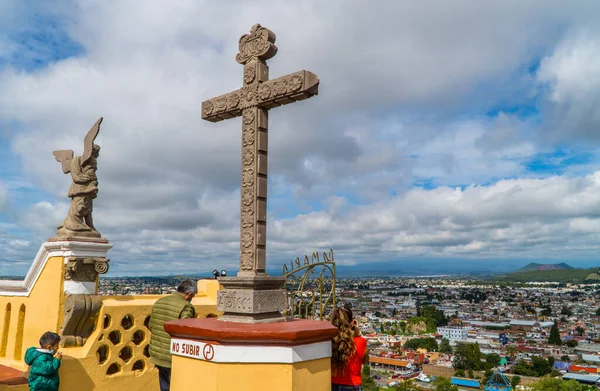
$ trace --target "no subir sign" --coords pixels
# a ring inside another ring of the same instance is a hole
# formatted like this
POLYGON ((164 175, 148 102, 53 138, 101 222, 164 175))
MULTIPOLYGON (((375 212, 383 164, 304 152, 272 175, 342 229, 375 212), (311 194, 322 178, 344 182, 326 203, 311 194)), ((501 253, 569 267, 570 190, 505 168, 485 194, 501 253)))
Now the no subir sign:
POLYGON ((177 355, 189 357, 203 360, 210 361, 214 358, 214 348, 211 344, 199 342, 191 341, 186 341, 172 340, 171 345, 171 353, 177 355))

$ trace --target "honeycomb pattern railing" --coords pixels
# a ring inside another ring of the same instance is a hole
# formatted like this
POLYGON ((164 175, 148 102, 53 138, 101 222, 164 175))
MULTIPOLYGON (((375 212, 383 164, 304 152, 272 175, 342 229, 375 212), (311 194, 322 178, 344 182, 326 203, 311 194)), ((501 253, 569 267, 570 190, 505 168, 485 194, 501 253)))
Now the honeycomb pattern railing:
POLYGON ((150 332, 148 328, 150 307, 147 314, 140 319, 129 313, 119 316, 117 312, 122 312, 123 308, 120 308, 121 311, 112 311, 112 307, 104 307, 104 315, 101 322, 102 329, 98 338, 96 344, 93 348, 96 353, 97 364, 107 376, 114 376, 128 372, 142 372, 152 367, 148 359, 149 355, 148 347, 150 336, 150 332))

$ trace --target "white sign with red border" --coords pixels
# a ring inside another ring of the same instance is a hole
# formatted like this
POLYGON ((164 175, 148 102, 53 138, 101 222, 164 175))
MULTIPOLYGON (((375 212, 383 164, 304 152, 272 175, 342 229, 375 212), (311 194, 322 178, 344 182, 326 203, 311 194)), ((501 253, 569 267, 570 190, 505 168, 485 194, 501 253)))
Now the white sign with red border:
POLYGON ((230 345, 212 344, 208 342, 196 341, 176 338, 171 340, 171 354, 206 361, 222 363, 295 363, 331 357, 331 342, 329 341, 295 346, 264 346, 230 345))

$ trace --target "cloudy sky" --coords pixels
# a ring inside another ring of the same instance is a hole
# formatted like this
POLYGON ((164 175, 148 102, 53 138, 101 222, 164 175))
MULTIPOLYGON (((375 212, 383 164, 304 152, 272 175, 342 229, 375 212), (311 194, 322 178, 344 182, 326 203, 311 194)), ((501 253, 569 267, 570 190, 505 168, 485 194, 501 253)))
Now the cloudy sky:
POLYGON ((70 177, 63 174, 51 151, 68 148, 81 155, 83 136, 100 115, 105 118, 97 143, 102 147, 99 165, 100 194, 95 204, 95 226, 113 243, 111 275, 194 273, 220 268, 235 271, 238 265, 240 137, 239 118, 215 124, 200 120, 201 101, 241 87, 242 66, 235 62, 238 38, 258 22, 276 32, 279 52, 269 63, 272 78, 306 68, 320 76, 319 96, 270 112, 268 264, 275 268, 301 254, 333 248, 339 264, 360 266, 373 263, 413 269, 418 262, 491 268, 531 261, 566 261, 577 266, 598 266, 600 230, 600 1, 379 1, 306 1, 84 0, 43 1, 0 0, 0 274, 25 274, 42 241, 52 236, 67 212, 70 177))

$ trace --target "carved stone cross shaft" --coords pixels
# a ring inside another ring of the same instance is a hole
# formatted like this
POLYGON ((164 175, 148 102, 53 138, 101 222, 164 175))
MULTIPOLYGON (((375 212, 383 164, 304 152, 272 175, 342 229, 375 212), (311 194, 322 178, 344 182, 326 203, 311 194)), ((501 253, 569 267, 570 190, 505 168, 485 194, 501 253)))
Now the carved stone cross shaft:
POLYGON ((269 81, 269 68, 265 62, 277 53, 274 33, 258 24, 252 27, 250 33, 241 37, 239 43, 239 52, 236 57, 237 62, 244 65, 243 80, 243 87, 235 91, 202 102, 202 118, 207 121, 216 122, 238 116, 242 117, 241 197, 240 224, 240 269, 238 276, 248 277, 265 275, 266 265, 267 175, 268 129, 268 113, 269 109, 311 97, 318 93, 319 80, 315 74, 304 70, 274 79, 269 81))

